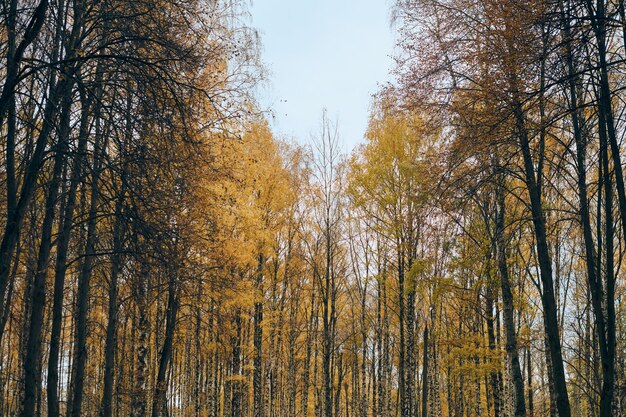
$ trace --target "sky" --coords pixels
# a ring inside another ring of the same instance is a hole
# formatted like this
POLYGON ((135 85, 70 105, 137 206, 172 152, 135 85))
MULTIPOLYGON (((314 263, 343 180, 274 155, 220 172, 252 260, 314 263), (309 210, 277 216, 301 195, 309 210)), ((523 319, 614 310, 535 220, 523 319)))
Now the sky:
POLYGON ((262 44, 262 59, 269 71, 268 81, 259 94, 260 105, 273 110, 270 122, 277 137, 307 143, 319 132, 322 109, 327 108, 329 117, 337 122, 342 148, 347 152, 364 141, 371 95, 378 90, 378 86, 391 79, 392 58, 394 39, 390 18, 391 0, 253 0, 251 9, 252 23, 260 33, 262 44))

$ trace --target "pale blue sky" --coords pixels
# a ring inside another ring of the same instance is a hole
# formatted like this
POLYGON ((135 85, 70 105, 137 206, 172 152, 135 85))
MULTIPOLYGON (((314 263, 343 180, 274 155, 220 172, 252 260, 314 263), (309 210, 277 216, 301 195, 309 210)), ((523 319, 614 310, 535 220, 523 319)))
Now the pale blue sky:
POLYGON ((269 82, 260 95, 261 104, 274 110, 273 128, 279 137, 292 137, 302 143, 307 143, 319 129, 322 108, 326 106, 330 117, 339 121, 339 131, 344 150, 348 151, 362 141, 366 127, 371 94, 378 90, 378 86, 390 79, 394 38, 390 22, 391 0, 253 0, 251 9, 252 23, 260 32, 263 46, 262 59, 269 69, 269 82))

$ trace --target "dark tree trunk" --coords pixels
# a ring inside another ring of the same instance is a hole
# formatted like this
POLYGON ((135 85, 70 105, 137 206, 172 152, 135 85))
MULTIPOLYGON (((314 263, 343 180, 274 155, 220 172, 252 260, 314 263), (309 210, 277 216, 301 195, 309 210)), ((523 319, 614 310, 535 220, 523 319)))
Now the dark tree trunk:
POLYGON ((609 417, 613 415, 612 411, 615 383, 615 351, 616 347, 615 332, 615 312, 614 301, 615 293, 614 284, 615 280, 614 261, 614 236, 613 213, 613 184, 611 171, 609 165, 609 159, 604 116, 600 111, 599 118, 600 147, 604 190, 605 250, 606 310, 606 320, 600 320, 604 317, 602 309, 603 287, 601 281, 597 279, 596 288, 592 287, 591 295, 596 315, 596 322, 600 354, 602 361, 602 388, 600 398, 600 417, 609 417))
POLYGON ((316 330, 316 317, 318 309, 316 301, 316 286, 313 284, 311 296, 310 314, 308 318, 306 340, 306 352, 304 364, 303 376, 302 378, 303 382, 300 409, 300 415, 305 417, 308 416, 308 409, 310 381, 310 367, 313 348, 313 343, 316 330))
POLYGON ((172 354, 173 340, 175 328, 179 301, 176 292, 176 274, 171 272, 168 284, 168 301, 166 315, 166 325, 165 336, 160 354, 152 408, 152 417, 156 417, 167 416, 167 403, 166 398, 168 382, 166 376, 172 354))
POLYGON ((242 415, 243 383, 239 377, 242 375, 241 364, 241 351, 242 329, 242 323, 241 312, 237 311, 235 319, 236 331, 237 333, 233 341, 232 360, 232 375, 237 378, 236 382, 232 385, 231 416, 234 417, 238 417, 242 415))
POLYGON ((47 391, 48 417, 59 417, 58 390, 60 341, 63 316, 63 304, 68 252, 74 213, 76 205, 78 188, 82 175, 82 170, 88 137, 90 102, 88 98, 82 97, 83 107, 81 114, 77 152, 73 162, 70 186, 67 194, 62 223, 57 241, 57 248, 55 268, 52 314, 52 326, 50 338, 50 345, 48 363, 47 391))
MULTIPOLYGON (((87 223, 87 233, 83 258, 79 273, 78 282, 75 318, 76 331, 74 345, 74 359, 72 373, 72 394, 67 405, 72 417, 81 417, 84 388, 85 366, 87 358, 87 337, 88 327, 87 323, 88 315, 90 287, 94 258, 96 257, 95 248, 97 237, 97 231, 98 207, 100 199, 100 179, 101 169, 107 145, 108 132, 101 132, 100 121, 100 104, 94 108, 94 118, 96 125, 93 167, 91 178, 89 211, 87 223)), ((100 103, 99 94, 96 100, 100 103)))
MULTIPOLYGON (((525 178, 529 196, 536 241, 537 258, 539 262, 542 287, 542 301, 544 321, 544 329, 547 340, 552 369, 551 377, 555 393, 555 400, 560 417, 571 417, 569 397, 567 390, 557 315, 557 309, 552 272, 552 262, 548 247, 545 219, 541 199, 541 194, 537 184, 537 178, 532 158, 528 135, 525 125, 523 109, 514 86, 513 107, 517 132, 524 163, 525 178)), ((514 80, 513 85, 517 84, 514 80)))
MULTIPOLYGON (((415 374, 416 376, 415 341, 415 298, 416 294, 415 289, 415 277, 411 276, 408 283, 406 306, 406 348, 405 357, 407 363, 405 373, 405 416, 412 417, 416 414, 415 374)), ((411 266, 409 261, 408 269, 410 270, 411 266)))
POLYGON ((405 332, 406 324, 405 297, 405 277, 403 261, 404 256, 400 242, 397 242, 398 248, 397 253, 398 289, 398 304, 399 326, 399 341, 398 386, 399 409, 403 416, 408 412, 408 406, 406 400, 406 336, 405 332))
POLYGON ((124 201, 125 188, 122 184, 122 190, 116 204, 115 221, 113 232, 113 252, 111 256, 111 273, 109 285, 108 315, 106 332, 105 351, 104 378, 104 384, 101 408, 101 417, 112 417, 113 394, 115 359, 117 344, 118 282, 118 278, 122 265, 122 256, 121 252, 123 247, 124 231, 122 212, 124 201))
MULTIPOLYGON (((587 145, 580 126, 578 99, 576 84, 578 78, 573 58, 571 32, 569 19, 561 2, 561 11, 565 41, 565 56, 568 68, 568 86, 570 98, 570 111, 576 148, 576 161, 580 219, 583 230, 587 275, 603 367, 603 385, 600 402, 600 417, 606 417, 612 415, 611 407, 614 395, 615 353, 615 334, 613 250, 613 219, 612 208, 613 196, 612 181, 609 172, 608 142, 610 142, 616 176, 622 225, 626 227, 626 200, 624 196, 623 181, 619 151, 615 137, 605 57, 606 52, 605 39, 605 23, 599 20, 595 21, 594 28, 598 42, 598 52, 600 60, 600 84, 598 116, 598 130, 600 138, 601 158, 603 162, 605 197, 606 257, 606 281, 607 285, 606 304, 606 316, 603 306, 603 286, 598 271, 589 211, 586 174, 586 161, 587 145)), ((601 19, 603 12, 602 0, 600 0, 597 19, 601 19)))
MULTIPOLYGON (((45 205, 45 212, 43 221, 39 252, 33 283, 30 322, 28 329, 28 334, 24 367, 24 392, 22 408, 22 416, 26 417, 34 415, 40 383, 41 371, 41 356, 43 317, 46 299, 46 291, 45 287, 48 267, 52 245, 52 231, 56 213, 57 200, 59 192, 60 182, 65 160, 65 143, 58 142, 56 146, 52 178, 48 186, 48 194, 45 205)), ((69 109, 70 103, 67 99, 65 103, 67 107, 63 110, 64 130, 69 128, 69 109)))
POLYGON ((428 417, 428 392, 429 388, 428 373, 428 365, 429 367, 428 358, 429 343, 428 338, 429 335, 428 330, 428 326, 425 326, 423 337, 424 341, 423 355, 422 374, 422 408, 421 413, 422 417, 428 417))
POLYGON ((254 305, 254 333, 253 337, 254 351, 253 389, 253 417, 263 417, 264 412, 263 401, 262 372, 262 344, 263 332, 262 328, 263 316, 263 294, 262 290, 263 280, 263 255, 259 255, 256 279, 257 300, 254 305))
POLYGON ((497 261, 500 278, 500 284, 502 295, 504 328, 506 340, 505 348, 511 369, 511 376, 514 388, 514 415, 518 417, 526 416, 526 406, 524 396, 524 387, 523 376, 521 371, 514 319, 514 309, 513 296, 509 276, 507 260, 507 246, 505 236, 505 197, 502 184, 499 184, 497 190, 497 205, 495 234, 496 242, 497 261))
MULTIPOLYGON (((486 312, 487 332, 489 349, 495 353, 496 349, 496 340, 494 322, 494 302, 498 300, 494 300, 494 289, 490 287, 494 284, 488 278, 485 301, 486 305, 486 312)), ((489 380, 491 391, 491 396, 493 399, 494 417, 500 417, 502 409, 502 402, 500 386, 500 373, 494 368, 490 373, 489 380)))

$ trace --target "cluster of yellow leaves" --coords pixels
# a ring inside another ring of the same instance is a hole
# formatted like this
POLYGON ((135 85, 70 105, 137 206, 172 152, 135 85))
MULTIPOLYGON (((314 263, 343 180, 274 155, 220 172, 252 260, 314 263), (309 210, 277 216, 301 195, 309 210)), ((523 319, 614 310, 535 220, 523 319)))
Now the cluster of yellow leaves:
POLYGON ((432 147, 439 132, 428 125, 420 113, 407 111, 396 106, 390 97, 384 96, 375 102, 366 136, 367 143, 354 153, 350 161, 348 192, 356 205, 361 207, 371 214, 376 213, 376 217, 393 237, 399 238, 402 231, 402 225, 407 221, 407 217, 415 214, 413 209, 425 199, 429 180, 433 177, 429 172, 432 167, 430 163, 432 147))

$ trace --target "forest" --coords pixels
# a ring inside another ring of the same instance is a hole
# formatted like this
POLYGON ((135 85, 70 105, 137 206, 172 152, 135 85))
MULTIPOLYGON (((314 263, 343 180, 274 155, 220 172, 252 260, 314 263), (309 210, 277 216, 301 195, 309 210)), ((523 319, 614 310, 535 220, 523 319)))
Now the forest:
POLYGON ((310 143, 283 139, 272 130, 270 113, 259 104, 255 90, 267 76, 262 59, 262 39, 248 19, 248 0, 2 0, 0 20, 0 416, 267 417, 602 417, 626 415, 626 183, 626 7, 623 0, 394 0, 389 6, 397 43, 391 80, 372 96, 366 137, 352 152, 343 152, 338 121, 320 108, 318 132, 310 143))

